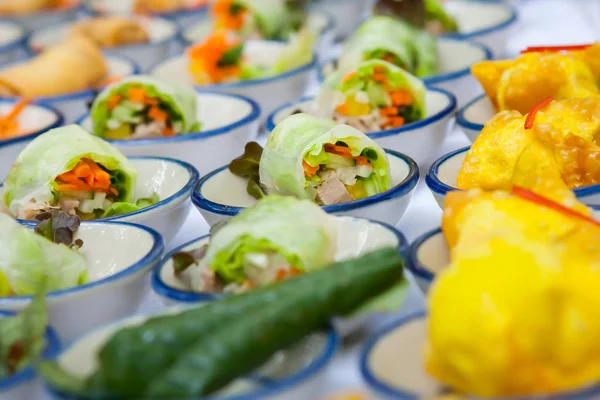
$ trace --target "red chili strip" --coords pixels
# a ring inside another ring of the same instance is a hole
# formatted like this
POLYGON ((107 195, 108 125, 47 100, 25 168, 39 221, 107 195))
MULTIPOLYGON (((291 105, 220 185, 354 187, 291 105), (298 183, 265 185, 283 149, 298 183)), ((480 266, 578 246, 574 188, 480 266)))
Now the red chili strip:
POLYGON ((553 96, 545 99, 536 105, 532 108, 527 116, 524 126, 525 129, 531 129, 533 126, 537 113, 543 108, 547 105, 554 100, 553 96))
POLYGON ((550 52, 569 51, 584 50, 593 44, 581 44, 579 45, 569 45, 547 46, 534 46, 528 47, 520 52, 521 54, 533 52, 543 52, 547 51, 550 52))
POLYGON ((596 226, 600 228, 600 222, 592 218, 582 214, 550 199, 537 194, 524 188, 514 185, 511 190, 511 193, 516 196, 523 199, 554 210, 562 214, 580 219, 596 226))

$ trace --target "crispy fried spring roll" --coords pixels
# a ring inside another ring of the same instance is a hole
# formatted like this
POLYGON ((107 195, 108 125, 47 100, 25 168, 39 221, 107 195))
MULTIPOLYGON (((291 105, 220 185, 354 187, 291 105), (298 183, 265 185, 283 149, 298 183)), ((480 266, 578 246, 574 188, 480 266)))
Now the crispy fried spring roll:
POLYGON ((60 95, 91 88, 104 78, 108 72, 106 63, 100 50, 91 40, 78 36, 48 49, 36 57, 26 62, 0 70, 0 96, 47 96, 60 95))
POLYGON ((112 47, 132 44, 147 43, 149 39, 149 36, 145 29, 136 21, 123 17, 116 16, 112 17, 103 17, 86 20, 73 25, 70 32, 71 37, 85 36, 93 41, 98 45, 102 47, 112 47))
POLYGON ((57 2, 56 0, 4 0, 0 2, 0 15, 21 15, 31 13, 50 8, 55 6, 57 2))

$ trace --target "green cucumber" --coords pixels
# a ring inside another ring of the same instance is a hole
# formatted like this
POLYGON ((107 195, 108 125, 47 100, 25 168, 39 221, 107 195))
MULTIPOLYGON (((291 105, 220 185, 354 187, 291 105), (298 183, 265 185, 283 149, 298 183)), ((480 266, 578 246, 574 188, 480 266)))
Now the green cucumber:
POLYGON ((334 316, 348 314, 402 280, 402 259, 395 248, 386 248, 356 259, 337 263, 329 267, 269 287, 230 297, 176 315, 153 318, 141 325, 120 330, 104 345, 99 355, 99 369, 85 385, 69 377, 57 364, 45 363, 40 370, 49 382, 63 392, 118 397, 124 399, 142 398, 149 399, 177 399, 209 394, 223 387, 235 379, 256 369, 278 351, 294 344, 310 333, 321 328, 334 316))

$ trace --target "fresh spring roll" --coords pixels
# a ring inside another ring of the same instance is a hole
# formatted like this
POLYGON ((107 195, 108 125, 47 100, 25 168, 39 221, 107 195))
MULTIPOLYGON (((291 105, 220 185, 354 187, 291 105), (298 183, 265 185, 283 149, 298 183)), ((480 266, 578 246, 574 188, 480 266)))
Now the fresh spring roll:
POLYGON ((166 137, 193 132, 200 131, 200 124, 197 120, 197 112, 196 93, 191 87, 174 85, 150 76, 133 76, 109 85, 99 94, 92 105, 91 114, 95 135, 109 139, 138 139, 160 137, 166 137))
POLYGON ((269 137, 261 157, 259 169, 260 182, 269 194, 274 193, 285 195, 293 195, 302 199, 310 199, 322 205, 336 204, 364 198, 386 191, 389 186, 389 164, 384 150, 374 141, 361 132, 347 125, 338 125, 330 120, 302 113, 290 116, 277 125, 269 137))
POLYGON ((334 261, 337 247, 337 232, 335 218, 310 201, 275 195, 270 195, 259 200, 256 205, 243 211, 232 219, 212 236, 205 254, 198 264, 190 268, 192 288, 198 291, 229 291, 237 292, 254 287, 261 287, 306 272, 310 272, 328 265, 334 261))
POLYGON ((101 51, 91 40, 83 37, 72 38, 49 48, 31 60, 0 70, 0 96, 49 96, 62 95, 95 87, 107 74, 108 70, 101 51))
POLYGON ((404 70, 392 64, 382 60, 371 60, 360 63, 357 69, 349 72, 338 71, 328 76, 316 100, 319 112, 323 116, 331 117, 337 122, 350 125, 364 132, 373 132, 388 129, 393 129, 423 119, 425 115, 425 86, 421 81, 404 70))
POLYGON ((90 134, 77 125, 70 125, 48 131, 34 139, 19 155, 10 171, 4 184, 4 196, 3 201, 13 216, 22 219, 33 219, 36 215, 57 207, 71 215, 77 214, 83 219, 91 219, 119 214, 136 210, 136 205, 131 203, 133 199, 133 191, 137 178, 137 172, 133 165, 117 149, 101 139, 90 134))
POLYGON ((76 23, 71 27, 70 36, 83 36, 88 38, 95 42, 98 46, 105 47, 111 47, 135 44, 146 43, 149 41, 149 36, 145 29, 137 22, 129 18, 117 16, 103 17, 89 19, 76 23))
POLYGON ((67 289, 87 282, 87 261, 81 253, 62 244, 55 243, 21 224, 6 214, 0 212, 0 259, 0 297, 15 295, 30 295, 35 293, 44 282, 48 291, 67 289))

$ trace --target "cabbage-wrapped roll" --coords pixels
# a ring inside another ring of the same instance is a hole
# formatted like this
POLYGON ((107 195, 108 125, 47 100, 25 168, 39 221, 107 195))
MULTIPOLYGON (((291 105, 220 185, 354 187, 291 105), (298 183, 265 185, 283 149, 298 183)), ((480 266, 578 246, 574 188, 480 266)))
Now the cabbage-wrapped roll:
POLYGON ((145 29, 137 22, 129 18, 117 16, 103 17, 88 19, 76 23, 71 27, 70 36, 84 36, 95 42, 98 46, 105 47, 111 47, 135 44, 146 43, 149 41, 149 36, 145 29))
POLYGON ((0 267, 0 297, 14 295, 30 295, 36 293, 41 284, 45 283, 47 291, 52 291, 70 288, 87 282, 87 263, 85 257, 74 248, 70 248, 63 244, 55 243, 43 236, 25 227, 9 216, 0 212, 0 267))
POLYGON ((76 214, 85 219, 90 219, 114 214, 132 201, 133 189, 137 179, 137 172, 133 165, 117 149, 101 139, 90 134, 77 125, 70 125, 48 131, 35 139, 19 154, 4 183, 4 203, 13 215, 22 219, 33 219, 36 215, 53 208, 58 208, 72 215, 76 214))
POLYGON ((0 70, 0 96, 55 96, 93 88, 106 76, 108 70, 101 51, 91 40, 84 37, 78 37, 50 47, 34 58, 25 62, 0 70))
POLYGON ((243 211, 212 235, 209 245, 203 250, 198 263, 189 267, 185 272, 194 290, 214 292, 237 292, 274 283, 305 272, 310 272, 333 263, 337 248, 337 226, 334 218, 312 202, 284 196, 270 195, 259 200, 256 205, 243 211))
POLYGON ((108 139, 138 139, 160 137, 166 137, 193 132, 200 131, 200 123, 196 120, 197 112, 196 93, 192 88, 171 84, 150 76, 133 76, 124 79, 105 88, 97 97, 92 105, 91 114, 95 134, 108 139))
POLYGON ((356 70, 349 72, 338 71, 328 76, 317 98, 317 109, 320 115, 332 118, 338 122, 350 125, 364 132, 372 132, 400 127, 406 124, 420 120, 425 117, 425 86, 421 81, 404 70, 388 62, 381 60, 371 60, 360 63, 356 70))
POLYGON ((301 113, 290 116, 277 125, 269 137, 261 157, 259 169, 260 182, 269 194, 274 193, 286 195, 293 195, 299 198, 312 200, 322 205, 336 204, 364 198, 386 191, 389 186, 389 164, 384 150, 374 141, 361 132, 347 125, 336 125, 333 121, 301 113))

